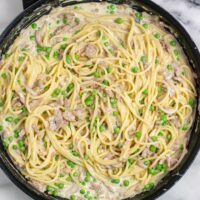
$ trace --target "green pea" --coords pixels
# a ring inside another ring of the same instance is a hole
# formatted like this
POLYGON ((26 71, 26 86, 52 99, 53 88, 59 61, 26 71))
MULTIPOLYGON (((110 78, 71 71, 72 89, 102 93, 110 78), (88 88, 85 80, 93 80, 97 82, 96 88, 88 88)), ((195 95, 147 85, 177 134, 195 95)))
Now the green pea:
POLYGON ((156 136, 152 136, 151 138, 154 142, 158 141, 158 137, 156 136))
POLYGON ((67 64, 71 64, 71 56, 67 54, 66 57, 66 62, 67 64))
POLYGON ((37 24, 36 23, 32 23, 32 25, 31 25, 33 29, 36 29, 37 28, 37 24))
POLYGON ((47 191, 51 193, 55 190, 55 188, 51 186, 47 186, 47 191))
POLYGON ((73 175, 74 177, 78 177, 79 175, 79 173, 78 172, 74 172, 73 175))
POLYGON ((67 92, 69 92, 73 90, 75 85, 73 84, 75 83, 70 83, 67 87, 67 92))
POLYGON ((174 51, 175 56, 178 56, 179 55, 179 51, 180 50, 176 49, 174 51))
POLYGON ((75 54, 74 57, 75 55, 75 60, 79 60, 79 56, 76 52, 75 54))
POLYGON ((18 143, 19 147, 21 148, 25 146, 25 144, 24 140, 19 140, 18 143))
POLYGON ((86 176, 84 179, 84 181, 87 182, 85 183, 90 182, 90 177, 86 176))
POLYGON ((137 22, 140 22, 143 18, 143 16, 141 12, 137 12, 135 15, 137 22))
POLYGON ((104 42, 104 46, 107 46, 105 47, 109 46, 109 42, 104 42))
POLYGON ((68 19, 63 19, 63 24, 68 25, 66 24, 70 24, 69 23, 68 19))
POLYGON ((153 105, 150 106, 150 111, 154 112, 153 111, 155 110, 155 106, 153 105))
POLYGON ((86 107, 87 106, 92 106, 94 103, 95 97, 92 95, 88 96, 85 100, 86 107))
POLYGON ((125 21, 121 18, 117 18, 114 20, 116 22, 114 23, 121 24, 125 21))
POLYGON ((101 132, 104 132, 105 130, 105 126, 103 125, 102 124, 99 128, 100 133, 101 132))
POLYGON ((76 164, 72 161, 68 160, 67 163, 67 165, 71 168, 75 168, 76 164))
POLYGON ((14 120, 15 119, 11 116, 7 117, 5 120, 8 122, 13 122, 14 120))
POLYGON ((112 178, 111 183, 118 184, 120 183, 120 180, 118 179, 113 179, 112 178))
POLYGON ((20 118, 15 118, 14 121, 15 125, 16 124, 20 121, 20 118))
POLYGON ((153 189, 154 189, 155 185, 154 183, 149 183, 146 185, 145 186, 143 189, 143 191, 149 191, 153 189))
POLYGON ((81 189, 80 192, 81 194, 85 194, 85 190, 83 189, 81 189))
POLYGON ((81 184, 81 185, 86 186, 86 182, 82 181, 81 184))
POLYGON ((161 34, 157 33, 153 36, 157 39, 160 39, 160 35, 161 34))
POLYGON ((108 80, 103 80, 102 84, 103 84, 107 86, 111 85, 110 84, 108 80))
POLYGON ((139 68, 137 67, 133 67, 132 70, 133 73, 138 73, 139 72, 139 68))
POLYGON ((114 129, 114 133, 117 134, 121 133, 120 132, 120 128, 119 127, 115 127, 114 129))
POLYGON ((17 150, 18 146, 14 144, 12 147, 14 150, 17 150))
POLYGON ((142 57, 141 55, 140 61, 144 63, 145 63, 147 59, 145 55, 143 55, 142 57))
POLYGON ((168 122, 167 114, 166 116, 165 114, 161 116, 161 122, 163 126, 167 124, 168 122))
POLYGON ((113 111, 113 116, 118 116, 119 114, 119 112, 117 111, 113 111))
POLYGON ((1 76, 4 80, 5 79, 7 78, 7 74, 5 72, 1 74, 1 76))
POLYGON ((163 135, 164 137, 164 133, 160 131, 158 134, 158 136, 162 137, 163 135))
POLYGON ((68 39, 69 38, 65 37, 64 36, 63 41, 67 41, 68 39))
POLYGON ((112 72, 112 68, 111 67, 107 67, 106 69, 107 73, 111 73, 112 72))
POLYGON ((52 194, 52 196, 57 197, 59 196, 59 192, 56 190, 54 190, 52 194))
POLYGON ((3 107, 5 103, 5 101, 1 99, 0 100, 0 107, 3 107))
POLYGON ((64 183, 60 183, 62 182, 58 183, 55 183, 55 184, 58 188, 63 189, 64 187, 64 183))
POLYGON ((145 95, 149 94, 148 93, 148 89, 145 89, 142 93, 145 95))
POLYGON ((128 159, 129 166, 130 164, 131 166, 134 162, 134 160, 132 159, 128 159))
POLYGON ((35 36, 33 35, 32 35, 29 37, 31 38, 29 39, 34 41, 35 40, 35 36))
POLYGON ((190 97, 188 104, 192 107, 194 107, 195 103, 195 100, 191 98, 190 97))
POLYGON ((171 40, 170 43, 171 46, 175 47, 177 45, 177 41, 175 40, 171 40))
POLYGON ((183 132, 184 131, 188 130, 188 124, 184 124, 182 128, 183 132))
POLYGON ((157 147, 153 145, 150 145, 149 150, 154 153, 158 152, 157 151, 157 147))
POLYGON ((75 20, 75 21, 78 25, 80 23, 80 19, 76 17, 75 20))
POLYGON ((55 89, 54 89, 53 93, 50 95, 53 97, 58 97, 61 93, 61 89, 57 88, 55 89))
POLYGON ((149 25, 145 23, 144 25, 143 23, 143 27, 146 29, 150 28, 149 27, 149 25))
POLYGON ((123 183, 124 186, 127 187, 129 186, 129 181, 128 180, 124 180, 123 183))
POLYGON ((144 164, 147 166, 149 166, 151 163, 151 161, 147 160, 143 162, 145 163, 144 164))
POLYGON ((3 131, 4 129, 3 125, 0 125, 0 131, 3 131))
POLYGON ((54 59, 58 60, 60 56, 58 51, 54 51, 53 55, 54 59))
POLYGON ((142 132, 141 131, 137 131, 135 134, 135 137, 138 139, 140 139, 142 135, 142 132))
POLYGON ((14 132, 14 137, 17 138, 19 137, 19 134, 21 130, 19 129, 15 129, 14 132))

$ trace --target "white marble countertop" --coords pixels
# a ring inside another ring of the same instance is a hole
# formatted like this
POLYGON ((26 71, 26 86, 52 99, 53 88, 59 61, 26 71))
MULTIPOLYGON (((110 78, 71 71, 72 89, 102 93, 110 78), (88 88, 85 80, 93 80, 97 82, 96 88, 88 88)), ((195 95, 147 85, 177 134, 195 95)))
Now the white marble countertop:
MULTIPOLYGON (((182 22, 182 23, 191 35, 200 50, 200 5, 196 5, 189 2, 189 0, 152 0, 162 6, 167 10, 171 12, 178 20, 182 22)), ((190 168, 180 181, 171 189, 162 196, 157 200, 200 200, 200 191, 199 187, 200 183, 200 152, 196 159, 190 168)), ((22 0, 0 0, 0 32, 2 32, 4 28, 8 25, 15 16, 22 11, 22 0)), ((32 200, 13 184, 11 182, 3 173, 0 169, 0 199, 9 200, 32 200)), ((200 0, 192 0, 193 1, 200 2, 200 0)))

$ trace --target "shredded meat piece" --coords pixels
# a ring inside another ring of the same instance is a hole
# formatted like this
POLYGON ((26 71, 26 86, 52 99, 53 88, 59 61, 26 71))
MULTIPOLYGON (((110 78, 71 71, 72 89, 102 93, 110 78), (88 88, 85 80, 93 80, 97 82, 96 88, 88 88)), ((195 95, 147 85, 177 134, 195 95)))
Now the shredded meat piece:
POLYGON ((160 42, 164 50, 168 53, 170 52, 169 45, 164 42, 166 41, 162 40, 160 42))
POLYGON ((44 133, 41 132, 35 124, 33 125, 32 126, 32 127, 38 136, 39 138, 43 138, 44 137, 44 133))
POLYGON ((89 58, 91 58, 95 56, 97 52, 97 48, 96 45, 90 44, 86 46, 85 51, 85 55, 89 58))
POLYGON ((76 121, 75 116, 71 111, 67 110, 63 113, 63 118, 66 120, 71 122, 76 121))
POLYGON ((54 131, 59 129, 59 127, 60 129, 63 123, 63 120, 61 111, 59 109, 57 112, 56 110, 56 115, 52 117, 51 117, 48 119, 49 125, 50 130, 54 131))
POLYGON ((23 92, 18 92, 18 93, 21 103, 25 104, 25 96, 23 92))
POLYGON ((176 128, 180 129, 178 128, 181 128, 181 124, 178 117, 176 115, 172 120, 171 118, 171 122, 176 128))
POLYGON ((24 129, 22 129, 19 134, 19 137, 22 138, 24 137, 26 133, 24 129))
POLYGON ((62 19, 68 19, 66 20, 71 21, 75 16, 75 14, 73 13, 62 13, 57 16, 62 19))
POLYGON ((35 33, 35 37, 36 43, 40 46, 42 46, 42 38, 41 33, 38 29, 35 33))
POLYGON ((32 185, 37 189, 40 191, 44 192, 46 189, 46 185, 37 181, 33 180, 31 181, 31 185, 32 185))
POLYGON ((167 161, 168 167, 173 167, 173 165, 175 165, 178 160, 178 159, 172 156, 171 156, 167 158, 167 161))
POLYGON ((95 190, 95 191, 97 194, 98 195, 103 192, 103 190, 102 186, 98 183, 91 183, 90 188, 90 189, 95 190))
POLYGON ((30 104, 30 109, 33 110, 39 105, 40 101, 41 100, 33 100, 30 104))
POLYGON ((165 80, 169 80, 173 78, 174 77, 174 73, 172 72, 170 72, 166 70, 163 71, 163 75, 165 79, 165 80))
POLYGON ((3 132, 3 138, 6 138, 11 136, 13 134, 6 128, 3 132))

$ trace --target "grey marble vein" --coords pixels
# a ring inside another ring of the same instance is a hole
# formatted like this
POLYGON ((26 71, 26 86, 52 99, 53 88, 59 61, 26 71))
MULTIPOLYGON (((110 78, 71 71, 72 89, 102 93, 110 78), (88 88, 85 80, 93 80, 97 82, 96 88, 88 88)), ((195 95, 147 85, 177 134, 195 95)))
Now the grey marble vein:
MULTIPOLYGON (((196 43, 200 50, 200 0, 152 0, 163 7, 171 13, 176 19, 180 21, 190 34, 196 43)), ((200 155, 199 153, 196 159, 188 171, 174 187, 168 191, 161 197, 157 200, 200 200, 200 155)), ((4 31, 3 30, 10 22, 22 9, 22 0, 0 0, 0 32, 4 31)), ((15 186, 10 181, 3 173, 0 169, 0 200, 32 200, 28 196, 21 191, 15 186)))

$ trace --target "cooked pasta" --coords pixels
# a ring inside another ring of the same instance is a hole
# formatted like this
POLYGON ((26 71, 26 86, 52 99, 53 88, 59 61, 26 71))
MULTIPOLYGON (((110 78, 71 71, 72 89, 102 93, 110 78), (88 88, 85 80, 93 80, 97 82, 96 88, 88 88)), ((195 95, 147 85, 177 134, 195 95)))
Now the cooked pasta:
POLYGON ((193 120, 196 94, 193 73, 181 47, 173 35, 166 30, 163 24, 155 17, 132 10, 128 5, 116 5, 105 3, 86 3, 75 6, 60 7, 52 10, 50 14, 44 16, 21 32, 1 61, 0 66, 0 107, 1 111, 0 122, 0 129, 4 146, 15 164, 32 185, 41 191, 53 196, 59 196, 68 198, 72 200, 79 199, 120 200, 153 189, 158 182, 170 171, 175 169, 187 152, 187 144, 193 120))

